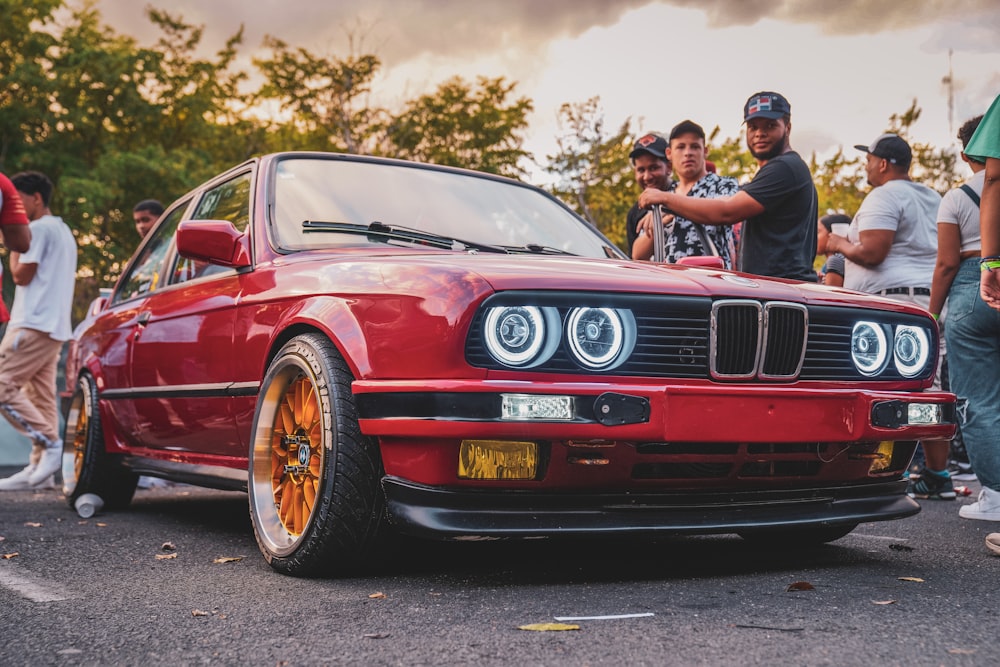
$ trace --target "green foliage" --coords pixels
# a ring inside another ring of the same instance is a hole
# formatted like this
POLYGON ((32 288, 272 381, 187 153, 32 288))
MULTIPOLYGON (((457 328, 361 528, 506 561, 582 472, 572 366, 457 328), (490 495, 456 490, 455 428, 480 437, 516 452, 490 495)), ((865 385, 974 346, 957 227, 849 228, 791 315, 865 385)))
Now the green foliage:
POLYGON ((639 193, 634 181, 629 154, 633 141, 630 130, 631 120, 626 120, 614 134, 607 134, 599 97, 595 97, 581 103, 562 105, 558 115, 560 134, 557 138, 558 153, 547 157, 546 171, 559 179, 550 190, 621 248, 627 249, 626 218, 639 193))
POLYGON ((394 117, 388 127, 387 138, 394 149, 396 157, 451 166, 463 167, 513 177, 521 176, 525 172, 519 163, 529 155, 523 149, 523 131, 527 126, 527 115, 534 107, 528 98, 510 99, 517 83, 507 83, 503 77, 492 79, 479 76, 475 88, 458 76, 441 84, 434 93, 423 95, 407 103, 402 112, 394 117))

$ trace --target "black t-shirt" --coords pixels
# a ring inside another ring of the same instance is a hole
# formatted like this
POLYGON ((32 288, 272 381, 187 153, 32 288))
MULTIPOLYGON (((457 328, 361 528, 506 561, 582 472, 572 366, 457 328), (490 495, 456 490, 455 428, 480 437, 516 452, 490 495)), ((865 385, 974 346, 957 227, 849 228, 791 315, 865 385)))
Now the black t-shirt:
POLYGON ((636 228, 638 223, 650 209, 640 209, 636 202, 627 215, 627 241, 628 245, 627 252, 631 258, 633 246, 638 234, 636 228))
POLYGON ((740 270, 752 274, 816 282, 817 276, 813 267, 817 242, 818 198, 808 166, 796 152, 790 151, 771 159, 763 165, 752 180, 740 188, 764 207, 764 213, 750 219, 743 225, 740 246, 740 270))

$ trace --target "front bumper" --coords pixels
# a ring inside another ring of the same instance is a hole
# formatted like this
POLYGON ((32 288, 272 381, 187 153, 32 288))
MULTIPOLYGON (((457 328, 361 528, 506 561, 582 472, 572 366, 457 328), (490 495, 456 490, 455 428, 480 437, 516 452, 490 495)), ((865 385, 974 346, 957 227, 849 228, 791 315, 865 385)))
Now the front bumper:
POLYGON ((955 434, 954 395, 946 392, 890 391, 835 387, 698 383, 677 385, 622 383, 484 381, 429 381, 425 382, 357 381, 354 385, 362 432, 370 436, 398 438, 502 438, 567 439, 610 438, 640 442, 848 442, 891 440, 945 439, 955 434), (572 396, 575 408, 574 419, 561 421, 521 421, 501 419, 500 398, 504 393, 572 396), (873 418, 878 405, 916 403, 941 404, 944 417, 941 423, 918 425, 879 422, 873 418), (630 405, 627 418, 618 422, 601 418, 601 398, 611 395, 645 403, 645 413, 636 418, 630 405))
POLYGON ((689 493, 554 494, 523 492, 468 491, 444 490, 418 485, 389 476, 383 480, 391 523, 401 532, 415 536, 440 539, 562 537, 582 535, 719 534, 774 528, 801 528, 844 525, 902 518, 919 513, 919 505, 904 494, 905 481, 889 481, 872 484, 819 488, 801 488, 778 491, 689 493))

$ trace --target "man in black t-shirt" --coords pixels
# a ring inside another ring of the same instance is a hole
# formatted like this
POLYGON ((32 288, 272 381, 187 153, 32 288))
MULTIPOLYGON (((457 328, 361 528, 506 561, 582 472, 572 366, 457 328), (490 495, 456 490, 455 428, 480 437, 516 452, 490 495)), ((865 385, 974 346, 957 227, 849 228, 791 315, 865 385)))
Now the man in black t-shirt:
POLYGON ((782 95, 771 92, 759 92, 750 97, 744 107, 747 146, 758 162, 759 169, 753 179, 732 196, 713 199, 698 199, 647 189, 640 197, 638 205, 642 208, 661 203, 671 211, 691 221, 713 225, 731 225, 744 220, 739 251, 739 269, 748 273, 814 282, 818 280, 812 265, 815 259, 818 210, 818 198, 808 166, 790 146, 790 105, 782 95))
MULTIPOLYGON (((672 181, 671 174, 672 170, 671 165, 665 154, 668 144, 667 138, 655 133, 647 133, 638 139, 629 155, 633 168, 636 181, 643 190, 651 188, 659 190, 666 190, 670 188, 672 181)), ((648 212, 634 205, 627 215, 626 227, 628 247, 628 255, 632 255, 633 246, 637 236, 637 226, 639 222, 648 212)))

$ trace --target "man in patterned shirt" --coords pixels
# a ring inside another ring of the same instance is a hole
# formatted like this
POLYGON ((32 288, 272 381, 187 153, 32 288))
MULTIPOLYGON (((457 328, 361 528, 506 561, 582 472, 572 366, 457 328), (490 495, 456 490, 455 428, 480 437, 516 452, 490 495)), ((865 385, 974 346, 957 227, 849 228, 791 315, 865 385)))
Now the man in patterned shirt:
MULTIPOLYGON (((669 135, 669 145, 666 154, 676 173, 678 180, 670 185, 668 191, 690 197, 711 199, 734 194, 739 188, 737 180, 729 177, 721 177, 707 169, 706 135, 702 127, 691 120, 684 120, 673 128, 669 135)), ((665 254, 667 263, 675 263, 683 257, 718 255, 727 269, 731 268, 734 252, 732 226, 717 226, 705 227, 678 215, 665 217, 665 254)), ((649 259, 653 253, 653 244, 651 230, 652 216, 648 215, 638 224, 642 232, 638 237, 633 247, 633 259, 649 259)))

